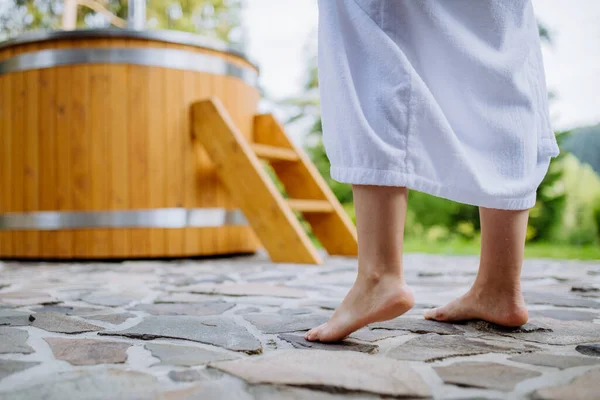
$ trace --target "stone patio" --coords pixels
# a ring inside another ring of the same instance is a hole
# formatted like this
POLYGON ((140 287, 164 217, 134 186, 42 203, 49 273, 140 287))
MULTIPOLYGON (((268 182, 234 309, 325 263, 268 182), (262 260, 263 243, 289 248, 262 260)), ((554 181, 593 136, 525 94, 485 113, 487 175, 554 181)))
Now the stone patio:
POLYGON ((472 281, 478 265, 475 257, 445 257, 410 254, 405 257, 407 279, 415 291, 417 306, 403 317, 362 329, 341 343, 329 345, 305 342, 301 333, 327 319, 355 279, 357 259, 332 257, 321 267, 270 263, 263 254, 251 257, 172 261, 141 261, 117 263, 34 263, 0 262, 0 399, 173 399, 362 399, 387 398, 483 399, 600 399, 600 262, 527 260, 523 271, 523 285, 532 316, 529 323, 518 329, 505 329, 479 321, 452 325, 423 320, 424 309, 442 304, 463 293, 472 281))

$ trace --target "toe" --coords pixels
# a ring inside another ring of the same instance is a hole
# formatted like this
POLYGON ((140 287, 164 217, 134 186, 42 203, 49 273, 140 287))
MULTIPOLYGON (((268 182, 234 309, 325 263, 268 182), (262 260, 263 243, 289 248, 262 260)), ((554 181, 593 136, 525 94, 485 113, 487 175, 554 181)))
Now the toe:
POLYGON ((426 311, 425 315, 425 319, 442 321, 446 318, 444 317, 445 313, 443 309, 444 308, 434 308, 434 309, 426 311))
POLYGON ((309 331, 305 337, 306 340, 311 341, 317 341, 319 337, 319 332, 320 328, 324 325, 321 325, 321 326, 314 328, 309 331))

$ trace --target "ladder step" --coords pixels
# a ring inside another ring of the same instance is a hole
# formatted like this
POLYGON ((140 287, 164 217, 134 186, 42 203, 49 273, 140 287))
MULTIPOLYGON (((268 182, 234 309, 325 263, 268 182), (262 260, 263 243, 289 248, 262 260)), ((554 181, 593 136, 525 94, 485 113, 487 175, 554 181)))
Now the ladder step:
POLYGON ((271 145, 257 144, 256 143, 251 145, 255 153, 259 158, 268 160, 279 161, 298 161, 299 159, 298 155, 294 150, 281 147, 269 146, 271 145))
POLYGON ((333 206, 326 200, 314 200, 292 199, 288 199, 288 204, 292 210, 307 213, 324 213, 333 212, 334 210, 333 206))

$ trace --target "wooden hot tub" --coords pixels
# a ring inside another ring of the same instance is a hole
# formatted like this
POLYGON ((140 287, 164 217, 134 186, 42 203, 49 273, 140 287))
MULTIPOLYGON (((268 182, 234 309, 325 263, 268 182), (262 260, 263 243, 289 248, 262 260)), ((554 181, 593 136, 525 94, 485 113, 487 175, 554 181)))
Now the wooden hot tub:
POLYGON ((214 166, 205 153, 199 158, 191 145, 190 124, 190 104, 216 95, 227 108, 240 131, 249 139, 259 96, 256 86, 257 70, 242 54, 188 33, 167 31, 86 30, 29 34, 0 44, 0 258, 41 258, 45 259, 171 257, 244 253, 256 251, 258 244, 242 213, 238 210, 217 178, 214 166))

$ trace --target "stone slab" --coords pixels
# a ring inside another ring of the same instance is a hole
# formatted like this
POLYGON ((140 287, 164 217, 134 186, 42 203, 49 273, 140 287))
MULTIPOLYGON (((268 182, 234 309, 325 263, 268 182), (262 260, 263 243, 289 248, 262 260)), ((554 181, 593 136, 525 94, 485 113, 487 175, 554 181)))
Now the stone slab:
POLYGON ((473 387, 496 390, 507 392, 514 390, 516 385, 525 380, 543 375, 539 372, 498 363, 484 362, 460 362, 448 366, 438 367, 434 367, 435 372, 439 375, 446 384, 453 384, 462 386, 473 387))
POLYGON ((264 333, 270 334, 279 333, 285 333, 308 330, 320 325, 328 321, 329 316, 321 314, 287 315, 260 313, 255 314, 249 314, 242 316, 248 321, 264 333))
POLYGON ((586 321, 591 322, 595 319, 600 317, 600 315, 596 312, 581 311, 577 310, 553 309, 548 309, 544 310, 533 310, 529 311, 530 317, 544 317, 561 320, 570 321, 586 321))
POLYGON ((533 398, 540 400, 562 400, 566 399, 573 400, 596 400, 599 398, 600 388, 600 368, 595 368, 576 378, 568 384, 545 388, 535 391, 533 398))
POLYGON ((349 338, 356 339, 363 341, 370 342, 375 342, 381 340, 400 336, 404 336, 410 334, 408 331, 393 330, 383 329, 378 329, 372 330, 368 328, 363 328, 349 335, 349 338))
POLYGON ((513 338, 524 341, 554 345, 569 345, 587 343, 596 341, 600 341, 600 325, 592 323, 580 321, 565 321, 541 317, 531 319, 529 323, 520 328, 506 328, 485 322, 471 323, 469 325, 479 330, 513 338))
POLYGON ((553 305, 557 307, 568 307, 587 308, 600 309, 600 302, 595 300, 582 298, 573 296, 567 296, 549 292, 525 292, 524 294, 526 302, 530 304, 542 304, 553 305))
POLYGON ((328 391, 361 392, 390 396, 418 398, 431 397, 431 392, 420 376, 406 363, 383 357, 376 357, 356 352, 333 352, 321 350, 307 351, 300 351, 293 350, 276 352, 260 357, 212 364, 209 366, 241 378, 251 384, 262 384, 283 385, 310 388, 318 387, 328 391))
MULTIPOLYGON (((33 362, 13 360, 0 359, 0 380, 6 377, 15 373, 20 372, 33 367, 40 364, 39 362, 33 362)), ((2 393, 0 393, 0 398, 2 397, 2 393)))
POLYGON ((87 315, 98 312, 102 310, 101 308, 87 307, 78 307, 59 305, 49 305, 45 306, 32 309, 32 312, 38 313, 41 312, 53 312, 66 315, 77 316, 87 315))
POLYGON ((310 342, 304 339, 303 335, 293 334, 288 334, 284 333, 278 335, 279 338, 291 344, 294 348, 303 349, 317 349, 331 351, 355 351, 370 354, 374 354, 378 352, 379 347, 376 345, 356 342, 349 340, 345 340, 335 343, 330 343, 310 342))
POLYGON ((440 335, 434 334, 428 334, 412 339, 394 348, 387 352, 386 356, 397 359, 404 360, 432 362, 433 361, 449 358, 491 353, 520 353, 536 351, 541 349, 534 346, 521 344, 517 342, 511 343, 496 341, 482 341, 470 339, 463 336, 440 335))
POLYGON ((173 345, 169 344, 149 343, 144 347, 151 352, 153 357, 160 359, 160 365, 188 366, 188 367, 207 364, 211 362, 233 360, 238 358, 236 355, 213 351, 197 347, 173 345))
POLYGON ((253 354, 262 353, 261 343, 244 328, 228 318, 214 317, 163 316, 146 317, 141 323, 125 330, 100 332, 99 335, 107 335, 122 336, 146 340, 151 340, 157 338, 168 338, 194 341, 221 347, 231 350, 253 354))
POLYGON ((47 331, 59 333, 75 334, 87 332, 100 331, 105 328, 91 324, 62 314, 51 312, 33 313, 34 320, 30 324, 33 326, 47 331))
POLYGON ((600 357, 600 343, 595 343, 597 344, 588 344, 580 345, 576 346, 576 350, 580 353, 585 355, 592 356, 600 357))
POLYGON ((121 307, 126 306, 132 302, 140 299, 139 296, 129 296, 121 294, 115 293, 96 293, 85 296, 81 296, 80 300, 90 304, 105 306, 110 307, 121 307))
POLYGON ((442 335, 455 335, 464 333, 465 332, 451 324, 419 318, 414 318, 400 317, 388 321, 375 323, 369 325, 369 329, 379 329, 402 330, 421 334, 434 333, 442 335))
POLYGON ((0 327, 0 354, 8 354, 13 353, 30 354, 34 352, 34 350, 27 343, 29 335, 26 330, 7 327, 0 327))
POLYGON ((511 361, 534 365, 564 369, 583 366, 588 366, 600 364, 600 359, 596 359, 588 357, 571 356, 540 353, 533 353, 531 354, 526 354, 515 356, 508 359, 511 361))
POLYGON ((42 304, 56 304, 60 302, 59 300, 49 294, 44 292, 30 291, 17 291, 11 292, 0 293, 0 304, 4 304, 16 306, 26 306, 42 304))
POLYGON ((137 400, 159 398, 161 391, 157 378, 151 375, 139 372, 119 369, 87 369, 62 372, 46 376, 43 381, 23 389, 11 392, 10 400, 30 400, 34 399, 57 400, 75 399, 80 400, 125 399, 137 400))
POLYGON ((122 342, 97 340, 91 339, 73 339, 57 338, 43 338, 50 346, 56 359, 66 361, 73 365, 88 365, 124 363, 127 358, 127 349, 133 344, 122 342))
POLYGON ((30 317, 31 313, 29 312, 20 311, 9 309, 0 309, 0 326, 8 325, 9 326, 24 326, 29 325, 30 321, 30 317))
POLYGON ((116 325, 118 325, 126 321, 131 318, 137 317, 137 315, 130 313, 117 313, 113 314, 104 314, 84 316, 83 318, 90 320, 95 320, 105 322, 116 325))
POLYGON ((305 297, 305 291, 284 286, 254 283, 238 284, 201 284, 182 287, 172 290, 192 293, 205 294, 214 294, 230 296, 263 296, 289 298, 301 298, 305 297))
POLYGON ((206 301, 208 302, 196 303, 170 303, 148 304, 139 304, 130 309, 147 312, 152 315, 177 315, 200 316, 218 315, 236 306, 232 303, 223 301, 206 301))

